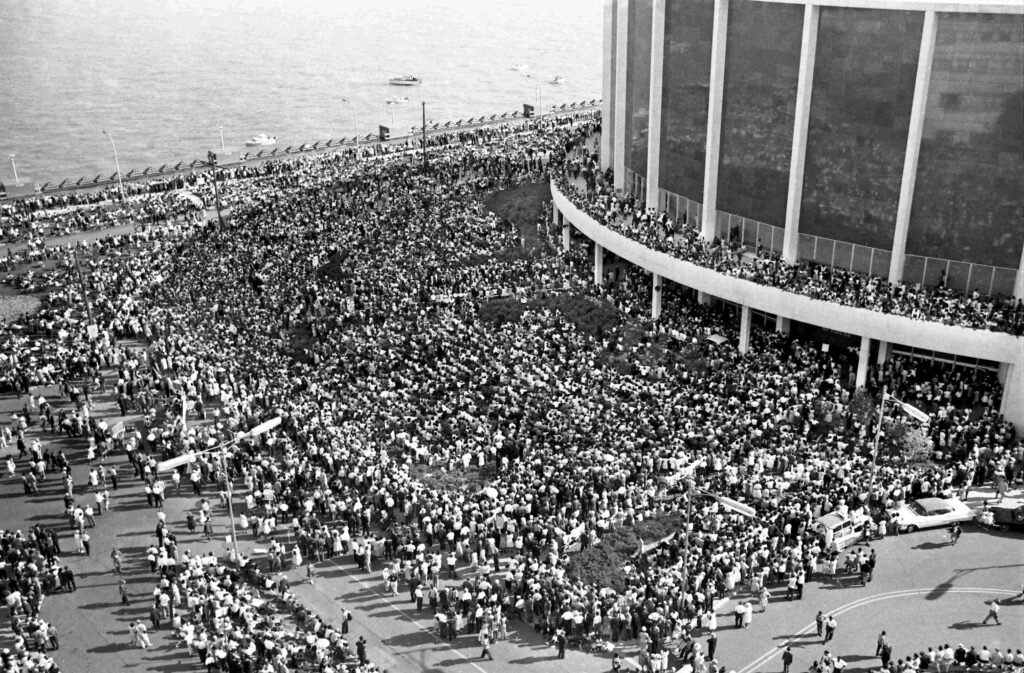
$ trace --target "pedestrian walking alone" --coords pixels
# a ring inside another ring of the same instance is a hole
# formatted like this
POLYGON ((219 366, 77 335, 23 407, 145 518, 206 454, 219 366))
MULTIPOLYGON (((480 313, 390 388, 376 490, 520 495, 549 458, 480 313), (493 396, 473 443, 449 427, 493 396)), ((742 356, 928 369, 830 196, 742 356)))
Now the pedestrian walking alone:
POLYGON ((787 647, 782 656, 783 668, 783 673, 790 673, 790 668, 793 662, 794 657, 791 651, 791 647, 787 647))
POLYGON ((489 646, 491 641, 488 631, 485 629, 480 631, 479 640, 482 647, 482 651, 480 657, 482 659, 486 657, 490 660, 494 660, 489 650, 489 646))
POLYGON ((996 625, 1000 625, 1001 623, 999 619, 1000 606, 997 600, 995 599, 989 601, 989 612, 981 624, 986 625, 990 619, 994 620, 996 625))
POLYGON ((129 604, 129 600, 128 589, 126 580, 122 578, 119 582, 118 586, 121 599, 122 603, 126 605, 129 604))
POLYGON ((825 621, 824 625, 825 629, 825 633, 823 642, 828 642, 834 638, 834 634, 837 626, 837 622, 834 616, 829 616, 825 621))

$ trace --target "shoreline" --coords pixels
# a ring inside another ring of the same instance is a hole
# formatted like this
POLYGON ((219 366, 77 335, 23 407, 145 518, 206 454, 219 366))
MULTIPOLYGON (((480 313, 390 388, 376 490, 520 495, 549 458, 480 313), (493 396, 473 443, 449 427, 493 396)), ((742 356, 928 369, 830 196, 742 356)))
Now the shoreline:
MULTIPOLYGON (((402 144, 421 138, 421 133, 390 136, 389 140, 380 140, 376 133, 358 138, 351 137, 306 143, 296 146, 261 149, 257 147, 250 152, 232 155, 232 160, 217 164, 217 168, 229 169, 287 158, 343 151, 354 151, 358 148, 402 144)), ((547 114, 535 114, 531 117, 523 117, 521 110, 455 121, 438 122, 428 125, 424 133, 429 137, 459 131, 470 131, 486 127, 510 123, 523 123, 530 119, 539 119, 550 116, 558 117, 601 108, 602 99, 598 98, 553 106, 547 114)), ((0 197, 0 205, 43 196, 54 196, 67 193, 97 191, 116 186, 119 180, 116 175, 95 181, 82 177, 73 182, 68 178, 56 184, 51 181, 16 186, 5 185, 6 192, 0 197)), ((159 167, 148 166, 140 172, 133 169, 121 174, 121 182, 133 184, 155 180, 168 179, 196 172, 206 172, 212 168, 200 159, 196 159, 189 163, 164 164, 159 167)))

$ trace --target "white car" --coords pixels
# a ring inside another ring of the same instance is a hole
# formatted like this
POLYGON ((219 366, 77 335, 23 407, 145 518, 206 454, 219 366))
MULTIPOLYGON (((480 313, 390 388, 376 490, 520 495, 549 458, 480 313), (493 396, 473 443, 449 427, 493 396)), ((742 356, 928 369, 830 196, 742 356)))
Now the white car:
POLYGON ((976 514, 964 503, 957 499, 945 499, 933 497, 907 501, 903 503, 895 513, 898 518, 898 526, 901 531, 913 532, 920 529, 948 526, 956 522, 964 522, 973 520, 976 514))

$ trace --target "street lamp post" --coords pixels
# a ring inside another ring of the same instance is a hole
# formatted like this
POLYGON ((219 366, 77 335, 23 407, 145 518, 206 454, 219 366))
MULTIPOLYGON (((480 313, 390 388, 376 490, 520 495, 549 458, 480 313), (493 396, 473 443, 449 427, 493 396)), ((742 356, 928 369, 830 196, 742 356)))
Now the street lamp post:
POLYGON ((232 481, 228 473, 226 456, 227 449, 243 439, 257 437, 267 433, 281 424, 282 420, 280 416, 276 416, 254 427, 247 432, 239 433, 235 438, 194 454, 188 454, 160 462, 157 466, 157 472, 165 472, 193 462, 202 455, 218 454, 220 464, 225 476, 228 513, 230 517, 232 549, 236 563, 240 564, 241 557, 238 550, 235 518, 233 510, 232 481))
POLYGON ((20 185, 20 180, 18 176, 15 160, 16 155, 14 153, 10 153, 10 158, 14 175, 15 181, 15 185, 20 185))
POLYGON ((887 393, 887 385, 883 385, 881 401, 879 405, 875 434, 872 446, 872 454, 871 473, 868 491, 868 498, 872 496, 877 474, 877 460, 886 404, 891 401, 901 407, 907 415, 922 423, 930 423, 930 418, 927 413, 912 405, 892 396, 887 393))
POLYGON ((120 196, 123 202, 125 199, 121 171, 119 165, 119 161, 115 143, 113 136, 108 131, 104 130, 102 132, 108 137, 111 143, 114 155, 119 187, 120 196))
POLYGON ((217 182, 217 155, 211 151, 207 155, 207 161, 202 163, 210 167, 214 190, 216 207, 218 219, 218 227, 220 232, 223 232, 223 222, 220 197, 217 182))
POLYGON ((359 141, 358 126, 356 114, 354 106, 351 100, 344 98, 341 100, 348 105, 352 116, 353 129, 355 136, 355 145, 358 155, 359 141))
POLYGON ((74 261, 80 288, 86 307, 89 327, 86 329, 90 329, 95 323, 92 310, 91 303, 80 267, 77 245, 74 250, 74 261))
POLYGON ((223 125, 218 125, 218 129, 219 133, 222 152, 226 152, 225 143, 223 133, 223 125))
POLYGON ((748 518, 753 518, 757 515, 753 508, 728 497, 718 495, 699 489, 691 487, 688 479, 687 484, 687 507, 684 532, 684 538, 682 558, 682 583, 684 594, 688 586, 688 570, 690 526, 692 515, 692 506, 694 497, 701 496, 713 499, 727 509, 748 518))

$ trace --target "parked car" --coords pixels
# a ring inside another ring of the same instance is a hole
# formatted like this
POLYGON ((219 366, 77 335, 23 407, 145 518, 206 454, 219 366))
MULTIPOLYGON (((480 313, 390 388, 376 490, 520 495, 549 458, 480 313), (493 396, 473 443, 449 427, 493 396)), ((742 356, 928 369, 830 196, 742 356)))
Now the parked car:
POLYGON ((913 532, 920 529, 948 526, 956 522, 965 522, 974 519, 975 513, 966 504, 957 499, 945 499, 932 497, 906 501, 895 511, 898 526, 900 531, 913 532))
POLYGON ((813 528, 822 538, 825 548, 834 551, 839 551, 864 539, 865 535, 865 530, 869 521, 868 517, 860 514, 852 514, 842 515, 837 512, 832 512, 819 518, 813 528))
POLYGON ((989 504, 987 512, 983 506, 976 511, 978 524, 984 527, 993 528, 1003 531, 1014 530, 1024 530, 1024 501, 1008 499, 1001 503, 989 504))

